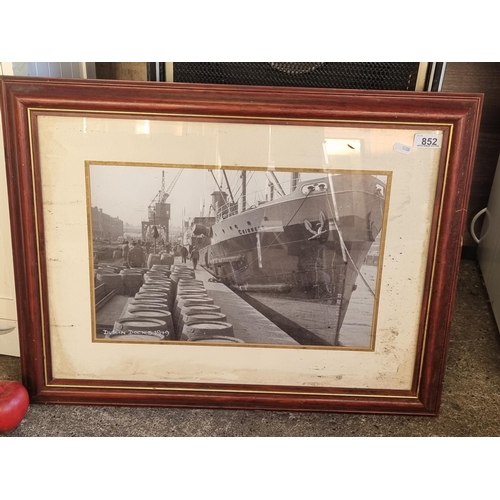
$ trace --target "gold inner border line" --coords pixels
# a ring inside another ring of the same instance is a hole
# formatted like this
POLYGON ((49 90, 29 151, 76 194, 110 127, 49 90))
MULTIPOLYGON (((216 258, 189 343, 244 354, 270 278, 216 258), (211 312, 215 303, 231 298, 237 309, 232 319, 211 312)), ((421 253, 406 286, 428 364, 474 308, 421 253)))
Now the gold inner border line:
MULTIPOLYGON (((454 123, 409 121, 398 122, 386 120, 370 120, 336 119, 266 117, 198 114, 190 114, 155 112, 138 112, 124 111, 78 110, 54 108, 27 108, 33 187, 35 207, 35 231, 38 244, 39 240, 38 215, 36 208, 37 197, 35 181, 35 168, 33 148, 32 114, 41 115, 46 112, 59 116, 67 114, 84 115, 107 115, 111 118, 115 115, 142 117, 146 116, 192 118, 219 118, 233 122, 253 120, 265 122, 285 122, 329 124, 367 124, 380 125, 389 124, 398 129, 410 126, 417 126, 423 129, 430 129, 434 128, 443 131, 448 128, 450 132, 446 153, 445 170, 443 179, 446 180, 448 171, 451 140, 454 123)), ((48 373, 44 325, 45 321, 43 310, 43 298, 40 292, 40 298, 42 326, 42 341, 45 382, 48 387, 82 387, 90 388, 99 386, 85 385, 73 385, 63 386, 48 383, 48 373)), ((436 240, 432 254, 433 258, 431 274, 429 284, 431 291, 435 273, 435 259, 439 240, 443 206, 444 194, 446 186, 444 182, 440 201, 437 225, 438 230, 436 240)), ((426 313, 418 380, 418 393, 420 389, 420 384, 423 367, 423 362, 427 333, 430 299, 430 294, 426 313)), ((40 248, 37 244, 38 277, 41 292, 42 286, 40 248)), ((340 394, 339 396, 354 397, 358 394, 340 394)), ((258 391, 242 389, 241 392, 258 393, 258 391)), ((183 391, 187 389, 164 388, 164 390, 176 390, 183 391)), ((241 390, 226 390, 229 392, 236 393, 241 390)), ((192 389, 202 392, 210 389, 192 389)), ((279 392, 263 392, 269 394, 279 394, 279 392)), ((224 392, 225 390, 214 389, 215 392, 224 392)), ((126 385, 124 389, 136 389, 126 385)), ((326 393, 312 393, 320 396, 326 393)), ((398 397, 396 396, 376 396, 380 397, 398 397)), ((117 387, 110 387, 111 390, 117 387)), ((297 394, 307 394, 301 392, 297 394)))
POLYGON ((47 349, 45 337, 45 322, 43 288, 41 268, 39 225, 38 224, 39 216, 37 206, 37 198, 38 194, 36 189, 34 148, 33 141, 32 118, 31 112, 34 108, 28 108, 28 123, 29 143, 30 151, 31 171, 33 195, 34 207, 35 229, 36 244, 38 281, 40 304, 41 328, 43 368, 46 386, 47 384, 48 377, 47 354, 47 349))
MULTIPOLYGON (((376 294, 373 302, 370 339, 370 345, 365 347, 353 346, 328 346, 273 344, 216 344, 220 347, 245 348, 258 347, 288 349, 330 350, 356 352, 374 352, 375 337, 378 315, 378 310, 385 243, 390 203, 390 196, 392 185, 392 171, 364 170, 366 169, 352 170, 325 168, 314 168, 308 169, 289 167, 277 167, 272 171, 286 173, 293 172, 326 174, 330 173, 356 175, 383 175, 387 177, 384 205, 383 224, 381 232, 381 247, 379 253, 379 260, 377 268, 376 294)), ((91 204, 91 180, 90 167, 95 166, 104 166, 166 168, 184 168, 196 170, 218 169, 236 171, 243 170, 268 172, 269 168, 256 166, 235 167, 237 166, 223 167, 194 164, 179 164, 136 162, 104 161, 85 160, 86 195, 89 250, 89 276, 93 277, 93 244, 91 204)), ((91 307, 92 328, 94 333, 92 342, 124 344, 122 341, 96 338, 96 318, 95 307, 91 307)), ((172 341, 132 341, 127 343, 163 345, 176 345, 189 344, 188 342, 172 341)), ((95 304, 94 290, 91 290, 91 304, 95 304)))

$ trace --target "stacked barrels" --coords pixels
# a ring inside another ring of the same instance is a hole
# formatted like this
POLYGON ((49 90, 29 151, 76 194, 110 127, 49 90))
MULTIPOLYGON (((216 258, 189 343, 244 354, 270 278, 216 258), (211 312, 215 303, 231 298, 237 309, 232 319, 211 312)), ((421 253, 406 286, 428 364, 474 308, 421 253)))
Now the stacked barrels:
POLYGON ((227 322, 227 317, 221 311, 220 307, 214 303, 213 299, 209 297, 202 281, 196 280, 195 272, 185 266, 177 265, 172 268, 171 280, 176 283, 176 298, 173 311, 177 334, 176 339, 183 341, 207 341, 225 339, 234 339, 233 326, 227 322))
POLYGON ((234 337, 233 326, 227 322, 227 317, 208 295, 203 281, 196 279, 195 271, 184 265, 175 265, 153 264, 150 270, 141 275, 141 285, 128 305, 124 315, 116 321, 110 336, 115 339, 162 340, 175 340, 199 342, 243 342, 234 337))
POLYGON ((103 266, 99 266, 94 272, 96 287, 104 283, 108 292, 114 290, 116 294, 121 295, 133 296, 143 284, 143 275, 147 270, 140 268, 134 268, 130 269, 123 266, 118 266, 107 265, 103 266))
POLYGON ((171 311, 174 298, 174 293, 171 283, 169 266, 153 265, 150 270, 141 275, 141 283, 133 299, 129 302, 125 315, 116 321, 111 335, 114 339, 119 338, 123 340, 131 339, 138 340, 175 340, 175 333, 171 311))
POLYGON ((122 279, 123 287, 123 294, 129 296, 135 295, 143 284, 143 276, 146 271, 141 268, 132 268, 128 269, 123 269, 120 273, 122 279))
POLYGON ((117 266, 99 266, 95 273, 95 285, 98 286, 104 284, 107 292, 108 293, 112 291, 119 295, 123 295, 123 283, 121 277, 119 273, 123 267, 117 266))

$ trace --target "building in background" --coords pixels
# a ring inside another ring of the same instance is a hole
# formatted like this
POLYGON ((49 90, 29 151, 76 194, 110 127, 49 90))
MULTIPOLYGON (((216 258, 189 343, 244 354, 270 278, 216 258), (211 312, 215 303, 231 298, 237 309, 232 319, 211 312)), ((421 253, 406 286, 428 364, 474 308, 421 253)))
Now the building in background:
POLYGON ((110 215, 103 213, 102 209, 96 207, 92 207, 92 236, 94 240, 97 239, 115 241, 124 236, 124 230, 123 221, 116 217, 111 217, 110 215))

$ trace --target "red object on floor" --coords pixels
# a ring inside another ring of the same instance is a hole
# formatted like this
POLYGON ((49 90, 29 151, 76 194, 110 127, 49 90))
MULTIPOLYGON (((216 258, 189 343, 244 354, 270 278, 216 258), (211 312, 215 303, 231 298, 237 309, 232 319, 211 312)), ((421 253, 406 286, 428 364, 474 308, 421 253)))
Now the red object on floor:
POLYGON ((29 396, 27 391, 21 383, 14 381, 0 380, 0 432, 6 432, 11 430, 18 426, 26 414, 29 406, 29 396))

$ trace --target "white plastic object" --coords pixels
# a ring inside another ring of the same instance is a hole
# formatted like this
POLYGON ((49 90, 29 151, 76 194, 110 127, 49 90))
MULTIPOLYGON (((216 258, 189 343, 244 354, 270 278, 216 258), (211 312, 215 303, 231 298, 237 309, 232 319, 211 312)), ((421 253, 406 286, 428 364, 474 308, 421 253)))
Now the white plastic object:
POLYGON ((470 232, 472 237, 476 243, 480 243, 480 239, 476 236, 475 231, 475 224, 479 217, 484 214, 487 210, 487 208, 484 208, 478 212, 474 217, 471 222, 470 227, 470 232))

